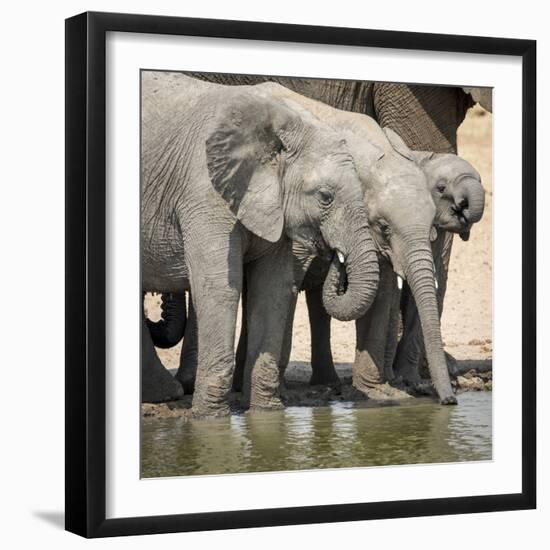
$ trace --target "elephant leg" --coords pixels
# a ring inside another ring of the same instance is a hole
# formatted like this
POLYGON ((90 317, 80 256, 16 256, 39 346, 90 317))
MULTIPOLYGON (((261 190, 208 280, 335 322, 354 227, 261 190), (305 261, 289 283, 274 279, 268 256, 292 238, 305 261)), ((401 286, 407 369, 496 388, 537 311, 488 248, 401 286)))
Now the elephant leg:
POLYGON ((285 383, 284 376, 289 363, 292 347, 292 338, 293 324, 297 300, 297 294, 294 294, 291 302, 289 315, 286 324, 279 368, 280 387, 283 388, 285 383))
POLYGON ((141 340, 141 394, 142 402, 161 402, 179 399, 184 395, 183 389, 179 383, 162 364, 154 348, 150 332, 143 315, 142 319, 141 340))
POLYGON ((195 310, 193 306, 191 293, 189 293, 188 318, 185 330, 184 339, 181 351, 179 368, 177 372, 176 377, 182 385, 186 394, 190 394, 194 393, 196 375, 198 360, 198 328, 195 310))
POLYGON ((403 322, 403 333, 397 348, 393 366, 395 375, 400 378, 407 384, 414 387, 421 383, 421 378, 419 372, 419 361, 421 353, 422 339, 422 332, 420 324, 420 320, 414 299, 408 285, 405 283, 402 290, 401 297, 401 310, 403 322))
POLYGON ((249 404, 251 409, 278 409, 283 407, 280 397, 280 366, 282 361, 285 335, 295 293, 293 282, 291 243, 283 242, 278 250, 270 255, 254 261, 247 265, 247 325, 248 329, 247 350, 243 388, 243 401, 249 404))
POLYGON ((189 246, 188 266, 190 274, 192 301, 197 321, 198 358, 192 408, 194 417, 212 417, 229 415, 230 411, 227 398, 230 391, 233 377, 235 352, 234 347, 235 331, 242 280, 242 250, 239 234, 230 234, 228 242, 215 242, 214 237, 210 240, 212 248, 207 258, 202 254, 203 246, 199 243, 191 242, 189 246))
POLYGON ((243 282, 241 297, 241 327, 235 360, 236 362, 233 380, 233 390, 241 393, 243 386, 243 381, 247 350, 247 340, 248 336, 247 325, 247 300, 246 277, 243 282))
POLYGON ((322 289, 321 287, 306 291, 306 300, 308 311, 311 335, 311 359, 312 375, 310 381, 310 385, 315 385, 320 384, 324 385, 339 384, 340 382, 334 366, 331 348, 331 319, 324 307, 322 301, 322 289))
POLYGON ((393 368, 394 359, 396 354, 398 338, 400 315, 400 310, 399 306, 400 300, 400 293, 398 289, 393 289, 392 298, 390 309, 388 328, 386 340, 385 358, 384 363, 385 379, 389 381, 395 380, 395 374, 393 368))
POLYGON ((380 262, 380 278, 378 290, 375 300, 366 314, 356 321, 356 350, 355 359, 352 370, 352 376, 353 386, 364 393, 368 394, 370 390, 385 382, 384 364, 386 347, 387 332, 389 324, 389 317, 391 306, 389 289, 391 282, 391 276, 387 262, 380 262))
POLYGON ((380 261, 380 280, 377 295, 372 305, 365 315, 356 321, 356 353, 352 371, 352 382, 354 387, 372 399, 383 400, 389 398, 397 398, 408 397, 408 395, 393 388, 387 384, 385 365, 387 350, 388 335, 391 322, 391 311, 397 289, 395 275, 390 265, 384 261, 380 261))

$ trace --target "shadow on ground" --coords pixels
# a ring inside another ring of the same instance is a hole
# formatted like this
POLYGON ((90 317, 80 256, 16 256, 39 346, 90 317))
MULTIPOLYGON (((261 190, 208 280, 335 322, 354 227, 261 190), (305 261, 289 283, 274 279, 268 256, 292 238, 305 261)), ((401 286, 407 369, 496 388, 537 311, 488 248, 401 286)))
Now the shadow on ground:
POLYGON ((34 511, 33 516, 57 528, 61 529, 65 529, 65 516, 64 512, 60 511, 34 511))

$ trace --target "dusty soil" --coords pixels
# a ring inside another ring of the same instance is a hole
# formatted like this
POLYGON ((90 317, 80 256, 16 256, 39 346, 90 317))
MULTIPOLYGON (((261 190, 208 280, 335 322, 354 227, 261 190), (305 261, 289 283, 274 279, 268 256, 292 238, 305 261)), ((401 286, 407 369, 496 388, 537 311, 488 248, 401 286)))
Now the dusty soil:
MULTIPOLYGON (((483 219, 473 228, 469 242, 463 242, 458 237, 454 239, 448 284, 442 321, 442 331, 446 350, 459 361, 459 367, 463 376, 458 378, 458 389, 467 390, 492 389, 492 378, 489 373, 492 368, 492 211, 493 196, 492 175, 492 115, 477 106, 470 110, 458 133, 459 154, 473 165, 480 172, 486 192, 486 207, 483 219)), ((355 331, 353 322, 332 321, 332 347, 334 359, 343 384, 341 389, 310 388, 306 383, 310 375, 310 336, 305 298, 302 293, 298 300, 294 324, 291 360, 287 376, 287 403, 292 404, 298 400, 311 405, 324 404, 333 399, 358 399, 348 382, 354 357, 355 331)), ((178 404, 144 406, 144 414, 164 414, 187 415, 188 399, 178 404)), ((168 369, 178 369, 181 344, 168 350, 158 350, 162 362, 168 369)), ((146 303, 152 317, 156 317, 157 299, 151 295, 146 303)))

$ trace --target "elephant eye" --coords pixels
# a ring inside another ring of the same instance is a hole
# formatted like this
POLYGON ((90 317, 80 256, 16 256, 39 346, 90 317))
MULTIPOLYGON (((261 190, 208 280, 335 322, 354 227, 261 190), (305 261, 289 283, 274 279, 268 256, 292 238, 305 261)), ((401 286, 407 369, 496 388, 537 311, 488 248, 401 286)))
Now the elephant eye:
POLYGON ((324 206, 328 206, 332 203, 334 199, 334 195, 333 194, 330 190, 325 189, 319 191, 319 202, 324 206))
POLYGON ((444 192, 446 188, 446 184, 444 180, 439 180, 436 185, 436 189, 439 193, 443 193, 444 192))
POLYGON ((384 219, 380 219, 378 222, 378 226, 382 234, 387 235, 389 234, 390 230, 388 222, 384 219))

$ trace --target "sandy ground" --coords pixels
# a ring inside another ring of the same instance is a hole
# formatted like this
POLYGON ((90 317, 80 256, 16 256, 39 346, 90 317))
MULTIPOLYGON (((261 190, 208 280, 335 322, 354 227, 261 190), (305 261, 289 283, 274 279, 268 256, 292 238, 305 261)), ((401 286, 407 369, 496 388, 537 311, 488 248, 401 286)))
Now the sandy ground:
MULTIPOLYGON (((486 369, 492 356, 492 161, 492 115, 477 106, 470 110, 458 133, 459 154, 473 165, 480 172, 486 192, 486 207, 483 219, 473 228, 469 242, 464 242, 458 237, 454 238, 448 285, 442 321, 442 331, 446 350, 458 359, 466 367, 486 369)), ((297 379, 309 376, 310 338, 305 296, 301 293, 299 297, 294 324, 290 376, 297 379)), ((332 346, 334 359, 341 374, 346 376, 354 357, 355 335, 353 322, 342 322, 332 320, 332 346)), ((168 350, 158 350, 162 362, 169 370, 178 368, 181 344, 168 350)), ((151 297, 147 302, 150 310, 155 310, 155 298, 151 297)))

